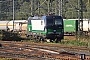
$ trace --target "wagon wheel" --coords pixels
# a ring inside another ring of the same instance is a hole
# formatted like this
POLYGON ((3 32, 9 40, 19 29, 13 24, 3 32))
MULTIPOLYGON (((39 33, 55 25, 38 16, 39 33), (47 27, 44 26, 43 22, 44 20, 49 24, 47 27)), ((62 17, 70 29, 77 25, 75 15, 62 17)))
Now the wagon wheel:
POLYGON ((37 36, 35 38, 35 42, 39 42, 40 38, 41 37, 37 36))
POLYGON ((39 41, 42 43, 46 40, 42 37, 40 37, 39 41))
POLYGON ((29 37, 29 35, 26 35, 27 40, 29 37))
POLYGON ((32 40, 32 35, 26 35, 26 38, 32 40))
POLYGON ((50 42, 52 42, 56 39, 50 39, 50 42))
POLYGON ((61 38, 56 38, 55 42, 57 42, 55 43, 61 42, 61 38))

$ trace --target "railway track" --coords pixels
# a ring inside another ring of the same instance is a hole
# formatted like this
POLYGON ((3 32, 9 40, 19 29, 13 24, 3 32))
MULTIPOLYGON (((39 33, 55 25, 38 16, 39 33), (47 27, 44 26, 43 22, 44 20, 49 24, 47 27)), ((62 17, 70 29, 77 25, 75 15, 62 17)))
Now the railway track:
POLYGON ((82 47, 70 46, 66 46, 58 44, 49 44, 39 43, 35 43, 21 42, 13 42, 9 41, 3 42, 1 40, 2 47, 0 47, 0 57, 5 58, 11 58, 21 60, 29 60, 27 59, 31 60, 29 59, 33 60, 31 59, 36 60, 71 60, 69 59, 74 60, 81 60, 81 58, 83 58, 84 59, 84 57, 82 57, 82 56, 83 53, 85 55, 85 59, 86 60, 90 60, 90 53, 88 48, 86 47, 82 47))

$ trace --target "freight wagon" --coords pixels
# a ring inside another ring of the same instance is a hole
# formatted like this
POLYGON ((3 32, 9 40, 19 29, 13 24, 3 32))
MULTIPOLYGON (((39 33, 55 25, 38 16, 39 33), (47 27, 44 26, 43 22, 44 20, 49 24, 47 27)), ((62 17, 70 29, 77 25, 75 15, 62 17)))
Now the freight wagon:
POLYGON ((37 17, 39 16, 29 17, 28 20, 28 28, 26 36, 32 38, 33 38, 34 41, 34 39, 42 41, 46 41, 46 39, 50 39, 50 41, 54 41, 53 40, 57 42, 62 40, 60 39, 63 39, 64 35, 64 29, 63 24, 63 20, 61 16, 54 16, 50 15, 52 16, 45 16, 37 17))
MULTIPOLYGON (((14 23, 14 31, 20 31, 18 32, 22 31, 21 32, 23 31, 23 27, 26 23, 27 25, 27 20, 15 20, 14 23)), ((10 31, 13 30, 13 20, 12 20, 8 23, 8 27, 10 31)), ((26 27, 27 27, 27 26, 26 25, 26 27)))
MULTIPOLYGON (((65 34, 71 35, 75 35, 77 33, 78 29, 78 19, 64 19, 64 34, 67 35, 65 34)), ((88 33, 90 30, 90 21, 87 19, 83 19, 83 31, 85 34, 89 34, 88 33)), ((81 29, 81 26, 80 27, 81 29)))
POLYGON ((0 30, 7 30, 8 29, 7 25, 9 21, 0 21, 0 30))
MULTIPOLYGON (((23 31, 23 26, 25 27, 26 26, 27 29, 27 25, 24 24, 27 24, 27 20, 16 20, 14 21, 14 31, 23 31), (25 25, 25 26, 24 25, 25 25)), ((7 31, 7 30, 12 31, 13 30, 13 20, 10 21, 0 21, 0 30, 4 30, 7 31)), ((25 30, 25 29, 24 30, 25 30)))

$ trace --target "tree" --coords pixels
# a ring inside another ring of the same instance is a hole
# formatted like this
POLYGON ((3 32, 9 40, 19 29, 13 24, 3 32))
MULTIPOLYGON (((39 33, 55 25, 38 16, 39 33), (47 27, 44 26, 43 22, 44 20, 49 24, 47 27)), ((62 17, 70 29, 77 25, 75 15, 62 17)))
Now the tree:
POLYGON ((18 17, 18 19, 27 19, 30 15, 30 11, 31 13, 30 8, 30 6, 28 2, 24 2, 20 8, 19 12, 16 14, 16 17, 18 17))
MULTIPOLYGON (((40 15, 49 14, 49 12, 53 12, 58 15, 59 15, 60 11, 60 0, 15 0, 14 4, 15 2, 14 6, 16 7, 14 7, 15 13, 15 19, 26 19, 30 16, 31 16, 32 11, 31 8, 34 8, 33 11, 36 15, 38 13, 40 15), (32 6, 31 1, 34 1, 33 6, 34 4, 34 7, 32 6)), ((77 18, 78 16, 78 8, 79 10, 78 5, 78 0, 63 0, 62 6, 63 5, 62 11, 63 17, 68 18, 77 18)), ((12 8, 13 10, 12 5, 12 0, 0 0, 0 19, 5 20, 11 20, 12 18, 13 13, 11 12, 13 12, 12 8)), ((90 18, 90 12, 89 14, 90 8, 90 0, 82 0, 83 2, 83 14, 84 12, 83 17, 86 18, 90 18)))

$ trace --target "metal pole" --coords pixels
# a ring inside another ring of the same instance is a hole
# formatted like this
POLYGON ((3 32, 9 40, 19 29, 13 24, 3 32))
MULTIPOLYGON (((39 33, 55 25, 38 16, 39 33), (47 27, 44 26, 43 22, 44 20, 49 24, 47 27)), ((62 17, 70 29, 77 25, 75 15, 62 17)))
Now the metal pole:
POLYGON ((38 0, 38 14, 40 14, 40 1, 38 0))
POLYGON ((80 1, 78 0, 78 10, 77 9, 78 13, 78 31, 77 36, 77 40, 80 40, 80 9, 79 8, 80 8, 79 4, 80 6, 80 1))
POLYGON ((50 12, 52 12, 52 5, 53 1, 51 0, 50 1, 50 12))
POLYGON ((14 31, 14 0, 13 1, 13 33, 14 31))
POLYGON ((32 5, 31 10, 31 15, 34 16, 34 12, 35 14, 34 9, 34 0, 31 0, 31 7, 32 5))
POLYGON ((48 13, 50 13, 50 1, 48 0, 48 13))
POLYGON ((60 0, 60 16, 62 16, 62 0, 60 0))
POLYGON ((78 0, 78 41, 83 32, 83 9, 82 4, 82 0, 78 0))
POLYGON ((58 9, 59 11, 58 7, 59 9, 58 2, 59 4, 58 0, 56 0, 56 7, 55 11, 56 9, 55 13, 57 16, 59 14, 58 11, 59 13, 58 9))
POLYGON ((83 5, 82 7, 83 3, 82 5, 82 0, 78 0, 78 4, 79 12, 78 12, 79 14, 78 18, 79 16, 79 30, 82 34, 83 30, 83 5))
POLYGON ((84 1, 80 0, 80 16, 81 28, 81 33, 83 33, 83 2, 84 1))

